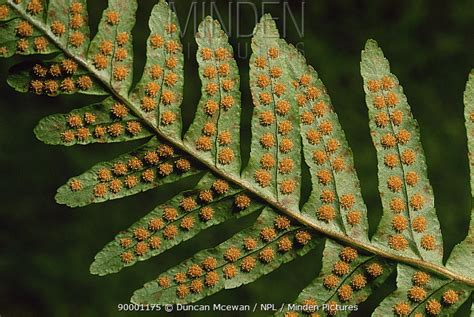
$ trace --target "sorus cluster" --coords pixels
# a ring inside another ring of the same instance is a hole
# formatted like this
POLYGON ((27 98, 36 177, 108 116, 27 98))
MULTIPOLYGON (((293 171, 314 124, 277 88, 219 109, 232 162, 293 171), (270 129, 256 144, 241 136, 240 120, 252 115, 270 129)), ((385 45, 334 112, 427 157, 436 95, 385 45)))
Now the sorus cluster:
POLYGON ((44 94, 50 96, 55 96, 59 94, 71 94, 80 91, 87 91, 93 88, 94 83, 89 75, 81 73, 78 69, 79 67, 77 63, 71 59, 66 58, 57 63, 41 64, 36 64, 30 69, 32 79, 29 83, 29 90, 37 95, 44 94))
POLYGON ((159 124, 164 127, 172 125, 179 121, 179 111, 175 108, 179 105, 182 98, 180 88, 182 84, 180 79, 182 52, 182 46, 179 40, 179 33, 177 25, 174 22, 167 21, 161 30, 153 30, 148 41, 148 55, 151 55, 146 66, 146 74, 138 92, 138 96, 141 110, 153 116, 159 106, 159 124))
POLYGON ((359 255, 357 250, 351 247, 344 247, 339 250, 338 259, 333 263, 331 271, 322 278, 323 287, 329 290, 333 290, 341 303, 348 302, 359 296, 356 294, 367 286, 366 285, 383 274, 383 267, 378 262, 373 261, 360 268, 360 264, 358 262, 354 262, 358 257, 359 255))
POLYGON ((4 4, 0 5, 0 20, 7 20, 10 16, 11 11, 8 5, 4 4))
MULTIPOLYGON (((16 19, 8 23, 15 23, 16 52, 21 54, 38 53, 46 53, 49 45, 48 40, 42 36, 36 36, 34 28, 32 24, 26 20, 22 19, 16 19)), ((31 0, 22 4, 27 14, 33 19, 37 19, 41 20, 43 18, 44 8, 41 0, 31 0)), ((0 6, 0 20, 6 20, 12 12, 6 4, 0 6)), ((8 52, 8 47, 4 46, 0 48, 0 53, 5 56, 14 52, 8 52)))
POLYGON ((289 98, 283 70, 280 65, 283 65, 279 47, 271 46, 265 51, 255 53, 252 67, 253 71, 252 94, 256 107, 254 111, 254 120, 257 127, 254 132, 259 139, 260 146, 259 153, 264 153, 257 160, 258 167, 254 172, 253 177, 258 186, 264 188, 276 186, 279 194, 284 195, 297 194, 297 183, 293 175, 298 171, 298 164, 293 158, 299 156, 299 148, 295 143, 296 137, 292 136, 294 127, 290 117, 295 111, 290 108, 294 106, 289 98))
POLYGON ((101 141, 108 138, 129 137, 133 137, 139 135, 142 131, 142 125, 139 121, 126 118, 129 112, 127 107, 119 102, 115 102, 109 107, 108 105, 104 107, 109 109, 109 118, 104 121, 103 114, 92 111, 80 112, 71 113, 65 116, 65 126, 64 130, 60 132, 60 137, 63 143, 70 143, 75 141, 83 143, 89 140, 96 140, 101 141))
POLYGON ((50 29, 53 34, 64 41, 67 41, 68 46, 77 49, 85 49, 88 41, 87 34, 87 13, 84 3, 77 1, 73 1, 68 8, 68 16, 63 20, 58 19, 61 15, 56 16, 57 19, 53 19, 50 25, 50 29))
POLYGON ((297 92, 296 99, 300 109, 300 123, 307 148, 311 149, 312 155, 309 162, 313 179, 318 183, 319 206, 315 212, 318 220, 327 223, 333 222, 336 217, 337 213, 341 213, 348 225, 352 227, 358 225, 362 218, 362 211, 357 209, 358 202, 361 198, 356 193, 356 187, 338 188, 337 179, 341 173, 353 173, 352 177, 357 178, 351 169, 352 161, 344 153, 348 151, 342 146, 342 138, 336 134, 339 129, 335 115, 329 102, 329 98, 324 87, 321 83, 317 82, 316 74, 312 72, 302 73, 293 84, 297 92))
POLYGON ((223 127, 222 121, 236 120, 229 111, 235 106, 240 106, 238 101, 233 97, 239 94, 238 88, 238 84, 232 76, 232 71, 236 66, 232 58, 231 46, 219 47, 214 49, 206 46, 201 46, 198 51, 200 64, 200 68, 202 79, 202 89, 204 102, 202 108, 204 115, 204 124, 197 128, 201 129, 200 134, 194 142, 197 150, 205 152, 214 151, 219 164, 224 165, 232 164, 235 160, 234 145, 237 140, 235 136, 235 130, 231 133, 229 125, 223 127))
POLYGON ((387 191, 388 206, 392 213, 391 218, 392 233, 388 236, 388 244, 391 249, 398 251, 402 251, 408 248, 409 243, 407 237, 409 227, 416 233, 415 239, 420 239, 416 242, 426 251, 434 250, 437 246, 437 241, 433 235, 424 233, 427 228, 427 217, 423 214, 429 198, 424 195, 425 187, 417 170, 417 161, 419 153, 413 141, 411 129, 406 127, 412 124, 411 116, 402 105, 402 96, 396 79, 391 74, 379 78, 367 80, 366 85, 372 104, 371 108, 373 112, 372 119, 376 128, 374 137, 379 145, 379 151, 383 156, 383 162, 386 172, 381 175, 388 175, 380 180, 385 184, 387 191), (415 215, 410 218, 410 214, 415 215))
POLYGON ((116 11, 110 8, 104 12, 103 21, 105 21, 105 28, 110 29, 110 33, 114 33, 114 38, 103 37, 94 41, 89 53, 89 58, 97 71, 105 71, 110 74, 111 78, 117 83, 125 81, 130 76, 129 57, 131 49, 131 36, 129 32, 120 30, 121 15, 116 11))
POLYGON ((209 256, 203 259, 198 263, 194 262, 173 275, 164 274, 157 279, 157 284, 162 289, 166 289, 172 287, 176 287, 176 295, 180 298, 185 298, 187 295, 200 293, 206 288, 210 288, 214 287, 225 279, 229 280, 234 278, 241 274, 247 274, 251 272, 259 265, 267 265, 275 261, 278 256, 287 252, 296 247, 302 247, 310 241, 311 237, 309 232, 302 230, 292 231, 290 220, 283 216, 277 216, 268 226, 261 228, 257 234, 248 236, 241 239, 228 241, 221 251, 221 257, 209 256))
MULTIPOLYGON (((420 311, 424 312, 429 316, 436 316, 441 313, 442 309, 450 306, 458 302, 460 293, 450 288, 445 288, 443 291, 436 294, 431 294, 427 291, 431 277, 427 272, 417 271, 411 277, 412 286, 406 293, 407 300, 397 302, 393 307, 393 311, 396 316, 408 316, 416 310, 419 311, 421 307, 425 307, 420 311)), ((420 312, 414 315, 420 314, 422 316, 424 315, 420 312)))
POLYGON ((91 181, 76 179, 70 182, 70 187, 71 191, 86 190, 90 190, 92 196, 96 199, 102 199, 109 196, 115 195, 119 195, 124 191, 132 190, 137 186, 143 186, 147 188, 156 186, 155 180, 171 175, 173 173, 187 173, 191 168, 191 163, 186 159, 175 155, 173 148, 163 144, 156 147, 149 147, 138 152, 110 163, 94 170, 95 174, 95 180, 91 181), (87 182, 86 187, 81 182, 87 182))
MULTIPOLYGON (((118 239, 119 244, 122 250, 120 257, 123 263, 129 264, 135 261, 135 257, 146 256, 151 250, 159 250, 166 242, 175 240, 180 234, 190 231, 200 222, 205 223, 210 221, 214 218, 215 212, 212 202, 217 198, 226 194, 230 190, 230 185, 226 182, 220 179, 214 181, 210 187, 190 195, 183 195, 173 203, 161 207, 149 216, 142 220, 143 224, 132 228, 127 232, 121 235, 118 239)), ((249 207, 251 202, 249 197, 244 194, 238 194, 230 198, 234 200, 234 207, 240 211, 249 207)), ((200 277, 203 269, 198 266, 193 266, 188 270, 188 274, 183 274, 182 278, 176 280, 185 282, 186 276, 195 277, 200 277)))

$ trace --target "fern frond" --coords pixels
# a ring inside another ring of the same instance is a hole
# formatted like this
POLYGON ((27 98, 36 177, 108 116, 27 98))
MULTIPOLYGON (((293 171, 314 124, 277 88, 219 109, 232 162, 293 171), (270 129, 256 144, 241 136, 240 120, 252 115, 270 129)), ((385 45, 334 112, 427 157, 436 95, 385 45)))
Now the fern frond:
POLYGON ((46 24, 50 26, 50 32, 57 37, 59 42, 71 52, 75 56, 86 57, 87 52, 90 42, 90 33, 88 19, 87 0, 75 0, 73 1, 47 1, 48 15, 46 22, 46 24), (64 32, 61 32, 64 25, 64 32))
POLYGON ((240 163, 240 139, 236 136, 240 135, 240 114, 241 110, 240 79, 232 47, 228 42, 227 36, 222 30, 218 21, 214 20, 209 16, 200 24, 196 39, 198 46, 197 59, 199 66, 199 72, 202 84, 202 96, 193 122, 186 134, 185 141, 202 154, 201 158, 205 160, 210 164, 236 175, 240 174, 241 167, 240 163))
POLYGON ((98 80, 94 80, 88 71, 81 67, 73 60, 65 57, 63 54, 59 54, 51 59, 39 61, 30 61, 22 62, 14 66, 10 69, 7 79, 8 84, 18 92, 31 92, 39 95, 56 96, 66 94, 68 95, 78 93, 89 95, 108 95, 109 93, 105 90, 98 80))
MULTIPOLYGON (((467 237, 460 243, 454 247, 446 264, 448 268, 463 275, 470 275, 474 266, 474 206, 471 206, 471 213, 469 229, 467 237)), ((465 118, 465 123, 467 132, 468 150, 469 151, 468 155, 470 166, 471 197, 474 197, 474 70, 471 70, 468 79, 464 95, 464 102, 465 108, 464 112, 465 118)))
POLYGON ((93 203, 98 203, 110 200, 122 198, 155 188, 163 184, 175 182, 180 179, 203 172, 200 168, 192 163, 189 157, 178 152, 168 145, 159 142, 156 138, 151 138, 146 144, 131 152, 120 156, 110 161, 99 163, 81 175, 71 178, 66 184, 59 188, 56 197, 56 202, 73 207, 84 206, 93 203))
MULTIPOLYGON (((5 57, 9 57, 18 54, 22 55, 43 54, 48 54, 60 51, 56 46, 51 44, 48 38, 44 36, 43 32, 30 23, 27 19, 21 18, 27 14, 33 19, 44 22, 48 22, 52 19, 48 14, 47 9, 41 1, 37 1, 36 5, 30 6, 28 2, 19 3, 13 8, 7 5, 8 1, 2 0, 0 4, 4 9, 0 18, 3 22, 0 28, 0 56, 5 57)), ((63 25, 65 31, 66 27, 63 25)))
POLYGON ((64 145, 68 146, 78 144, 84 145, 94 143, 105 143, 122 142, 141 139, 149 137, 154 134, 147 126, 143 126, 140 119, 135 116, 125 107, 111 98, 108 98, 100 103, 94 104, 73 110, 66 114, 53 114, 42 119, 35 128, 34 132, 37 138, 44 143, 54 145, 64 145))
POLYGON ((453 316, 457 310, 469 297, 472 289, 464 284, 448 279, 408 266, 402 264, 398 264, 397 269, 397 290, 383 300, 379 307, 375 311, 372 316, 380 317, 391 316, 426 316, 453 316))
POLYGON ((191 303, 224 289, 229 289, 253 282, 260 277, 273 271, 285 263, 305 254, 317 245, 318 240, 311 237, 312 233, 299 226, 288 221, 282 226, 278 214, 270 208, 265 208, 253 226, 238 233, 226 241, 214 248, 202 251, 175 267, 160 275, 157 279, 145 284, 143 288, 136 291, 131 301, 135 303, 191 303))
POLYGON ((312 191, 308 201, 304 205, 302 211, 316 221, 320 226, 331 229, 356 238, 362 241, 368 241, 368 234, 367 211, 363 200, 357 175, 355 171, 352 153, 333 107, 325 86, 314 69, 308 65, 305 59, 295 47, 289 46, 288 58, 291 62, 292 78, 298 104, 304 159, 310 170, 312 181, 312 191))
POLYGON ((390 71, 389 64, 375 41, 369 39, 362 54, 361 69, 369 114, 373 142, 377 152, 379 176, 379 191, 381 195, 384 212, 377 232, 374 237, 374 242, 397 254, 422 259, 428 262, 441 263, 443 254, 443 245, 441 237, 439 224, 434 206, 434 199, 431 186, 428 179, 425 158, 420 140, 420 135, 417 123, 413 117, 402 88, 399 84, 398 80, 390 71))
POLYGON ((168 135, 176 139, 180 139, 182 126, 180 106, 182 101, 183 87, 184 83, 183 74, 183 56, 182 45, 180 41, 180 33, 179 24, 175 13, 171 11, 165 0, 160 0, 153 8, 149 21, 150 35, 147 41, 147 52, 145 70, 139 82, 130 95, 130 102, 134 103, 136 111, 156 128, 158 128, 163 134, 168 135))
POLYGON ((97 254, 94 262, 91 266, 91 273, 101 275, 117 272, 126 266, 131 266, 138 261, 142 261, 162 253, 183 241, 190 239, 205 229, 233 218, 238 218, 262 208, 262 204, 251 198, 240 188, 230 185, 223 193, 222 186, 226 186, 223 180, 219 180, 207 173, 200 181, 193 190, 182 193, 156 208, 129 228, 116 236, 114 241, 105 246, 103 250, 97 254), (243 205, 242 200, 249 200, 243 205))
POLYGON ((246 179, 264 195, 277 201, 295 211, 299 211, 300 182, 301 159, 299 154, 301 150, 301 144, 299 136, 298 111, 293 92, 287 84, 291 81, 285 51, 285 42, 281 40, 275 23, 270 15, 264 15, 255 28, 252 40, 252 55, 250 59, 250 84, 254 106, 255 106, 252 119, 252 137, 250 159, 248 164, 242 176, 246 179))
POLYGON ((303 290, 294 302, 298 305, 302 305, 303 311, 308 314, 320 311, 324 311, 329 315, 346 316, 353 312, 349 309, 343 310, 342 307, 350 305, 353 307, 365 301, 373 292, 377 288, 384 283, 394 270, 395 265, 382 258, 368 254, 361 253, 356 249, 349 247, 345 247, 331 240, 326 240, 322 258, 323 262, 321 271, 318 277, 307 286, 303 290))
POLYGON ((108 6, 103 13, 99 24, 97 33, 91 42, 87 52, 87 58, 89 63, 94 65, 96 72, 96 76, 102 79, 102 81, 108 83, 113 90, 119 93, 126 94, 131 87, 133 72, 133 51, 131 35, 131 31, 135 23, 135 15, 137 7, 137 0, 108 0, 108 6), (121 41, 120 37, 125 35, 128 37, 126 41, 121 41))

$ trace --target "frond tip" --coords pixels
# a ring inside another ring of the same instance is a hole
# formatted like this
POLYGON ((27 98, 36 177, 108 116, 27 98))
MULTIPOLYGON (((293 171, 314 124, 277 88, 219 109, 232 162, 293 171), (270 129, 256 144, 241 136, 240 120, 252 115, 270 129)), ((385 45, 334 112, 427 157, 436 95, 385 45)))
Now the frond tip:
POLYGON ((339 231, 362 240, 367 240, 367 234, 368 228, 366 207, 363 201, 358 178, 355 172, 353 159, 351 151, 326 89, 318 74, 312 67, 307 65, 306 60, 296 48, 290 45, 287 49, 289 58, 292 62, 290 64, 292 84, 297 94, 301 131, 300 131, 303 147, 303 154, 306 162, 310 169, 312 180, 312 192, 310 197, 303 207, 302 212, 309 215, 321 226, 335 231, 339 231))
MULTIPOLYGON (((474 265, 474 259, 471 254, 474 254, 474 206, 471 206, 471 214, 469 228, 467 236, 462 242, 455 246, 446 264, 447 267, 463 275, 467 276, 472 273, 472 268, 474 265)), ((471 194, 474 198, 474 132, 474 68, 469 75, 464 94, 464 103, 465 107, 464 111, 466 131, 467 131, 468 149, 469 151, 468 156, 470 164, 470 174, 471 194)))
POLYGON ((402 88, 399 84, 398 80, 390 71, 389 63, 375 41, 369 40, 362 52, 361 71, 364 82, 364 89, 366 93, 366 101, 369 111, 370 125, 379 163, 379 190, 381 195, 384 212, 378 231, 374 237, 375 242, 397 253, 422 259, 430 262, 441 263, 443 252, 439 224, 434 207, 434 199, 432 189, 427 176, 425 158, 420 140, 420 135, 417 123, 413 117, 402 88))
POLYGON ((250 84, 253 102, 255 106, 252 121, 252 139, 250 161, 244 172, 244 178, 248 179, 254 187, 265 195, 274 199, 291 209, 299 209, 298 205, 300 193, 300 173, 301 169, 299 127, 295 120, 298 116, 298 107, 294 99, 294 92, 284 84, 291 81, 288 65, 286 61, 288 57, 285 50, 286 44, 284 40, 280 39, 276 25, 270 15, 264 15, 255 28, 252 43, 252 55, 250 61, 250 84))
POLYGON ((214 166, 224 169, 230 173, 240 174, 240 140, 237 136, 240 132, 240 114, 241 110, 240 79, 237 64, 233 56, 232 46, 228 43, 228 39, 217 20, 208 17, 200 24, 196 39, 198 45, 197 58, 202 86, 202 96, 193 122, 184 139, 191 148, 195 148, 200 156, 214 166))
POLYGON ((147 41, 147 51, 145 69, 139 82, 130 95, 131 100, 136 106, 137 111, 155 127, 165 134, 176 138, 181 135, 181 113, 180 108, 183 96, 183 87, 184 83, 183 74, 183 67, 184 61, 182 45, 180 41, 180 36, 179 23, 175 14, 169 7, 166 1, 160 1, 153 8, 149 21, 150 35, 147 41))
POLYGON ((108 162, 99 163, 81 175, 70 179, 68 183, 59 188, 56 197, 56 202, 73 207, 77 207, 109 200, 122 198, 155 188, 163 184, 175 182, 180 179, 202 172, 197 166, 192 166, 191 159, 176 151, 170 145, 163 144, 153 137, 148 143, 133 151, 108 162))
POLYGON ((103 81, 109 83, 115 90, 126 94, 130 88, 132 79, 133 61, 133 50, 131 36, 131 31, 135 23, 135 19, 137 4, 136 0, 109 0, 108 7, 104 12, 99 25, 98 32, 92 40, 87 53, 87 57, 90 64, 94 65, 94 70, 99 78, 103 81))
POLYGON ((95 104, 78 109, 73 110, 67 114, 56 114, 43 118, 34 129, 34 133, 39 140, 47 144, 71 146, 76 144, 109 143, 122 142, 141 139, 152 136, 152 132, 141 122, 141 120, 129 112, 128 108, 119 102, 114 101, 111 97, 101 103, 95 104))
POLYGON ((90 72, 82 67, 75 61, 60 54, 49 60, 37 61, 28 61, 17 64, 10 69, 7 79, 8 84, 17 91, 22 92, 29 92, 38 95, 45 95, 51 97, 73 94, 77 93, 89 95, 108 95, 108 94, 90 72))

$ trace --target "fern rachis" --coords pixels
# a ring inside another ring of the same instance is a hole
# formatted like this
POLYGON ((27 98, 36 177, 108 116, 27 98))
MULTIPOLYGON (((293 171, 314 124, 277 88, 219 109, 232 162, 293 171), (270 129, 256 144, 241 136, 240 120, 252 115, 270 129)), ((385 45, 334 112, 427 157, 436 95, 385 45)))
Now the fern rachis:
MULTIPOLYGON (((366 211, 353 168, 352 155, 325 89, 317 74, 297 51, 281 39, 271 18, 265 15, 255 30, 250 70, 252 93, 255 106, 252 128, 251 160, 240 176, 239 144, 226 128, 240 112, 239 74, 230 46, 218 23, 208 17, 202 24, 197 37, 199 62, 203 96, 194 121, 182 141, 179 108, 182 97, 182 55, 176 19, 163 0, 152 11, 146 70, 137 86, 130 90, 131 41, 127 37, 133 26, 136 2, 111 0, 99 28, 87 51, 88 39, 82 2, 75 2, 65 9, 67 23, 40 16, 66 4, 52 0, 48 8, 37 0, 18 2, 8 0, 1 3, 3 24, 14 31, 14 51, 22 53, 62 52, 67 58, 60 56, 44 62, 48 73, 43 75, 41 65, 30 72, 12 73, 8 82, 17 89, 49 94, 79 92, 110 96, 102 104, 65 115, 55 115, 41 122, 36 131, 39 138, 51 144, 54 132, 56 144, 121 141, 157 136, 140 149, 110 162, 106 162, 73 179, 59 190, 57 200, 74 207, 134 194, 183 177, 207 171, 197 187, 158 207, 110 244, 98 255, 90 270, 97 274, 111 273, 162 252, 181 240, 190 238, 208 226, 266 207, 253 227, 236 235, 215 249, 203 251, 137 292, 133 300, 137 302, 190 302, 219 290, 250 282, 281 264, 307 252, 316 243, 308 241, 310 228, 352 248, 346 249, 329 240, 326 246, 329 257, 323 265, 321 276, 305 289, 298 301, 313 296, 331 303, 333 295, 341 302, 352 301, 352 293, 364 289, 364 299, 371 293, 365 285, 374 286, 393 270, 393 263, 398 263, 399 289, 408 292, 409 302, 402 301, 394 295, 380 306, 380 311, 404 315, 411 311, 411 304, 434 296, 449 283, 458 290, 446 289, 442 294, 445 306, 452 307, 468 297, 474 280, 458 263, 467 260, 461 251, 443 267, 440 236, 418 132, 402 90, 375 42, 368 41, 361 63, 374 142, 379 157, 379 177, 384 213, 379 231, 370 242, 367 236, 366 211), (313 190, 309 201, 299 210, 300 165, 303 158, 311 169, 313 190), (433 273, 433 281, 443 286, 431 290, 407 281, 418 272, 402 263, 433 273), (59 64, 62 81, 58 83, 53 69, 59 64), (341 278, 351 276, 352 284, 340 284, 341 278), (33 52, 28 44, 35 31, 43 35, 32 39, 33 52), (292 221, 276 217, 277 212, 285 213, 292 221), (113 113, 113 118, 109 120, 102 107, 113 113), (116 42, 106 39, 111 31, 116 42), (118 14, 126 6, 126 15, 118 14), (242 248, 237 241, 247 241, 242 248), (301 147, 305 156, 299 157, 301 147)), ((430 299, 425 309, 431 314, 442 309, 438 300, 430 299)), ((466 90, 466 112, 472 105, 472 82, 466 90)), ((459 248, 473 250, 467 239, 459 248)), ((10 43, 1 49, 7 57, 10 43)))

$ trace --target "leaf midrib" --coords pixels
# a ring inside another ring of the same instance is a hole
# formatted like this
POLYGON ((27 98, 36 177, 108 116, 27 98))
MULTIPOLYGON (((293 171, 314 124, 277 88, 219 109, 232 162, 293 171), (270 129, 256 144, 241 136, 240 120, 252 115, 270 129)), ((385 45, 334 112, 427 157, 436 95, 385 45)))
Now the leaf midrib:
POLYGON ((212 165, 197 152, 185 144, 181 139, 177 140, 168 136, 159 130, 152 121, 147 119, 128 97, 122 95, 117 91, 99 74, 90 66, 86 60, 71 53, 52 33, 42 22, 33 18, 11 0, 7 0, 6 3, 19 13, 22 18, 26 20, 48 37, 49 41, 58 47, 66 55, 75 61, 100 81, 102 85, 108 89, 114 96, 117 99, 126 105, 132 111, 161 138, 175 147, 188 154, 205 166, 218 176, 237 185, 250 192, 267 203, 274 208, 286 214, 302 224, 310 227, 316 231, 334 239, 382 257, 398 262, 409 264, 438 274, 454 280, 457 280, 471 286, 474 286, 474 279, 458 274, 450 270, 445 267, 421 260, 410 258, 389 253, 374 246, 319 226, 310 218, 296 210, 292 210, 276 201, 270 197, 264 196, 246 180, 233 174, 228 174, 212 165))
MULTIPOLYGON (((412 223, 412 217, 413 213, 411 212, 411 208, 408 197, 409 198, 407 186, 406 173, 404 165, 401 161, 401 151, 399 142, 396 142, 396 149, 399 161, 401 162, 400 166, 402 174, 401 176, 403 181, 403 193, 405 204, 406 209, 407 207, 407 213, 409 220, 409 233, 413 243, 415 247, 415 254, 422 259, 424 259, 420 251, 419 246, 416 242, 413 228, 412 223)), ((391 118, 389 121, 389 126, 390 132, 394 135, 396 135, 394 125, 391 118)), ((390 119, 392 115, 392 114, 388 106, 385 112, 386 113, 390 119)), ((384 98, 386 97, 385 91, 383 94, 384 98)))

